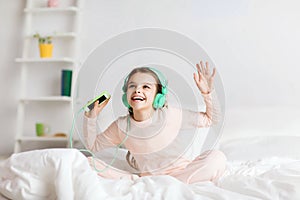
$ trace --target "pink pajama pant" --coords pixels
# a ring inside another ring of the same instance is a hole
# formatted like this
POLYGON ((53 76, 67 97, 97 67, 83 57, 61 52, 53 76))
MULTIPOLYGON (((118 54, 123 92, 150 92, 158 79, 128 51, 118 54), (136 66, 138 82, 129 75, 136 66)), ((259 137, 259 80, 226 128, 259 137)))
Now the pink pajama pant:
MULTIPOLYGON (((203 153, 188 164, 185 168, 181 169, 174 170, 167 173, 164 175, 169 175, 176 178, 181 181, 188 184, 205 181, 210 181, 215 182, 222 176, 225 171, 226 167, 226 158, 224 154, 220 151, 216 150, 208 151, 203 153)), ((107 164, 102 161, 98 160, 93 161, 93 160, 90 156, 88 159, 91 166, 94 168, 94 161, 96 169, 106 169, 102 171, 104 172, 99 172, 98 175, 104 178, 113 179, 122 179, 120 178, 134 179, 138 177, 137 175, 124 171, 116 169, 110 167, 106 168, 107 164)))

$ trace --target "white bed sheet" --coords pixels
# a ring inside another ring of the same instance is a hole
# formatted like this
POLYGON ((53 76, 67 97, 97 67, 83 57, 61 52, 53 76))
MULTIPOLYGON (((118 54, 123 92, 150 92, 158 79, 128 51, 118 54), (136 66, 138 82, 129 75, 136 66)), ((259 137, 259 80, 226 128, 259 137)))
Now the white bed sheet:
POLYGON ((135 180, 108 180, 100 178, 89 166, 84 156, 76 150, 72 149, 53 149, 32 151, 16 154, 4 161, 0 165, 0 193, 9 199, 122 199, 195 199, 212 199, 216 200, 237 199, 248 199, 293 200, 300 199, 300 137, 295 137, 277 136, 275 137, 259 137, 238 139, 227 142, 220 145, 221 150, 228 156, 228 169, 225 174, 217 184, 209 182, 204 182, 190 185, 184 184, 172 177, 168 176, 142 177, 135 180))

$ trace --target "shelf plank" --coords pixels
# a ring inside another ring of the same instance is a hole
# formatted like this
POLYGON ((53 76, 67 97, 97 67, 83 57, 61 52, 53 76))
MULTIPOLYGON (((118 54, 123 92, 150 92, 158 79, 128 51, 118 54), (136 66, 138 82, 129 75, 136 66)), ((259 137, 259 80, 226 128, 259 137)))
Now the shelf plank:
POLYGON ((42 7, 44 8, 28 8, 24 9, 24 12, 27 13, 40 13, 57 12, 75 12, 73 13, 79 12, 79 9, 76 7, 59 8, 55 7, 57 8, 42 7))
POLYGON ((65 57, 63 58, 17 58, 15 61, 19 63, 41 63, 45 62, 49 63, 54 62, 71 63, 76 63, 76 61, 75 60, 70 58, 65 57))
POLYGON ((72 102, 72 98, 71 97, 63 96, 47 96, 45 97, 31 97, 21 98, 20 101, 25 102, 72 102))
MULTIPOLYGON (((60 32, 58 33, 48 34, 52 36, 50 37, 57 38, 74 38, 78 37, 78 34, 74 32, 60 32)), ((36 39, 32 36, 35 34, 29 34, 31 35, 27 35, 26 38, 29 39, 36 39)))
POLYGON ((35 136, 23 136, 16 139, 19 141, 31 141, 35 142, 33 141, 48 142, 53 142, 51 141, 55 142, 59 141, 64 142, 68 142, 68 137, 55 137, 39 136, 41 137, 35 136))

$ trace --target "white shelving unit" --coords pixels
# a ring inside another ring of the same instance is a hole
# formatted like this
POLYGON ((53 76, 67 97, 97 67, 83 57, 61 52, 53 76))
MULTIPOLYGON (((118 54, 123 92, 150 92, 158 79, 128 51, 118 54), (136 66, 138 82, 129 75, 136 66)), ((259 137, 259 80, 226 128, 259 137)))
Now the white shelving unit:
POLYGON ((17 131, 15 137, 15 153, 28 150, 46 148, 67 147, 69 138, 68 135, 72 124, 72 105, 74 88, 79 62, 80 28, 83 0, 60 0, 58 7, 47 7, 47 0, 27 0, 24 10, 24 38, 22 54, 20 58, 16 58, 16 62, 20 64, 21 75, 20 98, 18 105, 17 131), (32 37, 36 33, 43 35, 51 35, 53 42, 53 57, 49 58, 40 58, 37 39, 32 37), (72 70, 72 85, 71 96, 61 96, 61 70, 66 69, 72 70), (50 126, 51 132, 45 136, 36 136, 35 124, 39 122, 50 126), (54 137, 54 133, 66 133, 68 137, 54 137))
POLYGON ((76 64, 76 61, 74 59, 65 57, 66 58, 18 58, 17 57, 16 62, 21 63, 47 63, 51 62, 62 63, 72 64, 76 64))

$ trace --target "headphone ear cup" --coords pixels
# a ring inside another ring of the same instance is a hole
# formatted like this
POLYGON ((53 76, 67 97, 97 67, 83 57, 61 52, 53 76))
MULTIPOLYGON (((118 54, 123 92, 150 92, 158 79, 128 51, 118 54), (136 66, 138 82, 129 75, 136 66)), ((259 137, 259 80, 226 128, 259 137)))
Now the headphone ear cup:
POLYGON ((167 87, 162 87, 162 92, 160 92, 164 95, 167 94, 168 90, 167 91, 167 87))
POLYGON ((125 106, 125 107, 130 108, 131 107, 128 102, 127 99, 127 95, 125 92, 122 96, 122 101, 125 106))
POLYGON ((153 104, 153 107, 157 109, 158 108, 162 108, 164 106, 166 99, 165 95, 160 93, 158 93, 155 97, 153 104))

